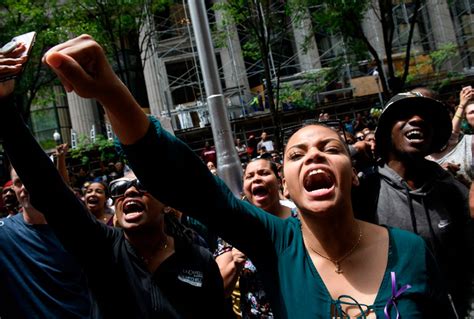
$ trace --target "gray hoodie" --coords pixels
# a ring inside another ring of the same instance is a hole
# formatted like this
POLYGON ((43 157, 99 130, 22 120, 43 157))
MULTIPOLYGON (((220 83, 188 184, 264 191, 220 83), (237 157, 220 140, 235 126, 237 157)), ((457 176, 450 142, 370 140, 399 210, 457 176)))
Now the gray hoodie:
POLYGON ((423 186, 415 190, 410 189, 405 181, 393 170, 385 164, 377 168, 374 174, 363 179, 359 188, 354 191, 354 210, 359 218, 372 222, 399 228, 417 233, 425 239, 436 259, 447 285, 448 291, 452 294, 458 309, 464 312, 465 304, 463 299, 467 299, 470 273, 469 268, 473 254, 470 218, 468 203, 468 189, 437 164, 426 159, 420 167, 420 172, 424 171, 427 178, 423 186))

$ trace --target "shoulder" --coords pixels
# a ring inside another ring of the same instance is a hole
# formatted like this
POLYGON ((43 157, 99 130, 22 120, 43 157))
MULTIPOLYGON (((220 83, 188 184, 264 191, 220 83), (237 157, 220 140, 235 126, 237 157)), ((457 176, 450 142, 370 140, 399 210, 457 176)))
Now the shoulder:
POLYGON ((387 228, 390 234, 393 238, 393 239, 397 241, 401 241, 405 240, 411 242, 419 242, 423 243, 423 239, 418 235, 412 232, 404 230, 399 228, 387 226, 387 228))
POLYGON ((433 177, 432 181, 435 183, 437 188, 444 191, 449 191, 462 194, 463 197, 468 198, 468 188, 460 182, 451 174, 445 170, 438 164, 432 161, 426 160, 425 162, 429 173, 428 174, 433 177))
POLYGON ((10 217, 5 217, 0 219, 0 231, 1 229, 5 229, 18 228, 24 226, 25 224, 23 217, 21 213, 19 213, 15 215, 10 217))
POLYGON ((391 227, 387 227, 391 238, 391 245, 398 250, 397 252, 408 256, 414 254, 419 253, 425 250, 426 246, 425 242, 420 236, 408 231, 397 228, 391 227))

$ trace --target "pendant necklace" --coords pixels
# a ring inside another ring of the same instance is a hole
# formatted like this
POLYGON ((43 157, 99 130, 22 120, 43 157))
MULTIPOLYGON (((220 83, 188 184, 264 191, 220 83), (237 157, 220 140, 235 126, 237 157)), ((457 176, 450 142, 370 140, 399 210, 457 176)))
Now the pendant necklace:
POLYGON ((341 257, 337 259, 332 258, 324 255, 319 252, 312 247, 311 247, 308 242, 308 247, 315 253, 321 257, 332 262, 335 266, 335 271, 338 275, 343 273, 342 267, 341 269, 341 264, 346 258, 352 254, 359 245, 361 241, 362 235, 362 231, 360 226, 358 223, 359 232, 359 236, 356 242, 348 252, 347 252, 341 257))

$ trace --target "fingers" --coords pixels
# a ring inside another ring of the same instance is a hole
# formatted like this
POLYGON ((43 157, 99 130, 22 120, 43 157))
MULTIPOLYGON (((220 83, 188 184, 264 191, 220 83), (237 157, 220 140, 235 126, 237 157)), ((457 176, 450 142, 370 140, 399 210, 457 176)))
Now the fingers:
POLYGON ((65 88, 69 92, 74 91, 80 96, 87 98, 97 98, 106 91, 100 87, 107 87, 114 83, 116 77, 107 61, 104 53, 101 47, 88 35, 83 35, 51 48, 44 56, 42 61, 52 69, 58 76, 65 88))
POLYGON ((22 68, 22 66, 21 64, 9 65, 1 65, 1 60, 0 62, 0 76, 14 75, 20 72, 22 68))
MULTIPOLYGON (((4 57, 9 58, 15 58, 20 56, 26 49, 26 47, 24 43, 18 43, 16 48, 12 51, 8 53, 3 55, 4 57)), ((26 60, 26 56, 22 57, 21 58, 26 60)))
POLYGON ((42 61, 47 64, 48 56, 55 52, 58 52, 71 57, 77 61, 81 64, 91 60, 91 55, 93 55, 97 52, 90 52, 99 48, 101 50, 100 46, 93 40, 93 38, 87 35, 82 35, 78 37, 57 45, 47 51, 43 57, 42 61))
POLYGON ((467 86, 463 88, 462 89, 460 93, 460 105, 461 107, 465 107, 469 101, 474 99, 474 90, 471 86, 467 86))
POLYGON ((19 64, 23 63, 26 59, 26 57, 20 57, 18 58, 0 58, 0 64, 4 64, 11 65, 19 64))
POLYGON ((85 71, 78 62, 71 57, 67 55, 63 54, 59 52, 52 52, 46 56, 45 61, 58 76, 67 91, 70 92, 73 90, 81 91, 83 87, 88 85, 92 80, 91 76, 85 72, 85 71))

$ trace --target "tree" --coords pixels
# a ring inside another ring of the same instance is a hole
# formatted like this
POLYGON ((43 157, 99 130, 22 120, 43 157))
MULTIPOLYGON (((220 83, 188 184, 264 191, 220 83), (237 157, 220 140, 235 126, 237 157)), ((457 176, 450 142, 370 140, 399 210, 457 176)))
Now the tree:
POLYGON ((143 25, 148 17, 148 13, 161 10, 170 2, 166 0, 110 0, 106 1, 96 0, 68 0, 66 8, 71 22, 67 26, 71 33, 77 35, 82 34, 86 30, 103 46, 116 73, 130 90, 134 96, 143 107, 148 105, 143 74, 142 51, 149 49, 149 43, 152 39, 154 30, 150 30, 139 42, 139 35, 143 25))
POLYGON ((370 52, 376 64, 385 94, 401 92, 408 75, 410 62, 412 41, 419 11, 423 0, 416 0, 412 1, 413 7, 413 13, 410 18, 408 38, 405 51, 404 68, 402 75, 398 76, 395 69, 392 54, 394 36, 396 26, 392 10, 393 6, 393 0, 334 0, 329 2, 320 0, 308 0, 310 6, 317 6, 319 9, 314 11, 313 18, 317 25, 333 32, 341 34, 352 47, 363 47, 370 52), (387 70, 387 74, 382 70, 385 70, 383 61, 384 57, 379 55, 377 51, 373 45, 369 40, 362 27, 362 22, 369 8, 373 9, 381 25, 387 70))
MULTIPOLYGON (((46 67, 42 64, 41 59, 49 48, 74 36, 86 33, 92 35, 105 49, 116 71, 123 81, 131 88, 133 93, 141 90, 137 97, 141 105, 146 105, 144 90, 142 69, 140 57, 140 51, 147 43, 138 43, 138 34, 145 17, 143 7, 147 7, 151 10, 159 10, 168 0, 130 0, 126 1, 116 0, 105 1, 95 0, 68 0, 64 1, 52 0, 3 0, 0 4, 0 43, 7 43, 13 36, 31 31, 37 31, 37 39, 28 63, 16 90, 17 104, 25 119, 29 118, 31 107, 42 88, 55 84, 59 84, 55 75, 46 67)), ((42 94, 40 99, 52 99, 46 94, 42 94)))
POLYGON ((19 82, 16 89, 17 105, 25 119, 29 119, 30 109, 32 104, 39 91, 46 85, 52 85, 56 80, 56 76, 42 65, 41 58, 46 51, 51 47, 66 38, 67 34, 66 29, 62 27, 65 16, 61 10, 55 9, 51 9, 58 7, 58 2, 53 0, 30 1, 22 0, 3 0, 0 5, 0 43, 8 42, 13 36, 32 31, 37 31, 36 43, 30 56, 27 66, 22 75, 22 81, 19 82))
MULTIPOLYGON (((242 44, 244 50, 244 54, 251 55, 255 59, 259 59, 263 67, 263 79, 265 83, 265 97, 268 102, 275 131, 275 140, 277 148, 282 147, 281 127, 278 103, 278 95, 275 90, 270 57, 272 49, 278 51, 282 50, 283 41, 288 30, 291 30, 291 19, 289 13, 291 10, 291 1, 286 2, 271 0, 228 0, 217 3, 213 9, 222 11, 224 18, 224 23, 235 25, 241 34, 247 35, 242 44)), ((281 62, 276 69, 276 79, 279 78, 281 62)), ((278 91, 279 84, 278 79, 276 87, 278 91)))

